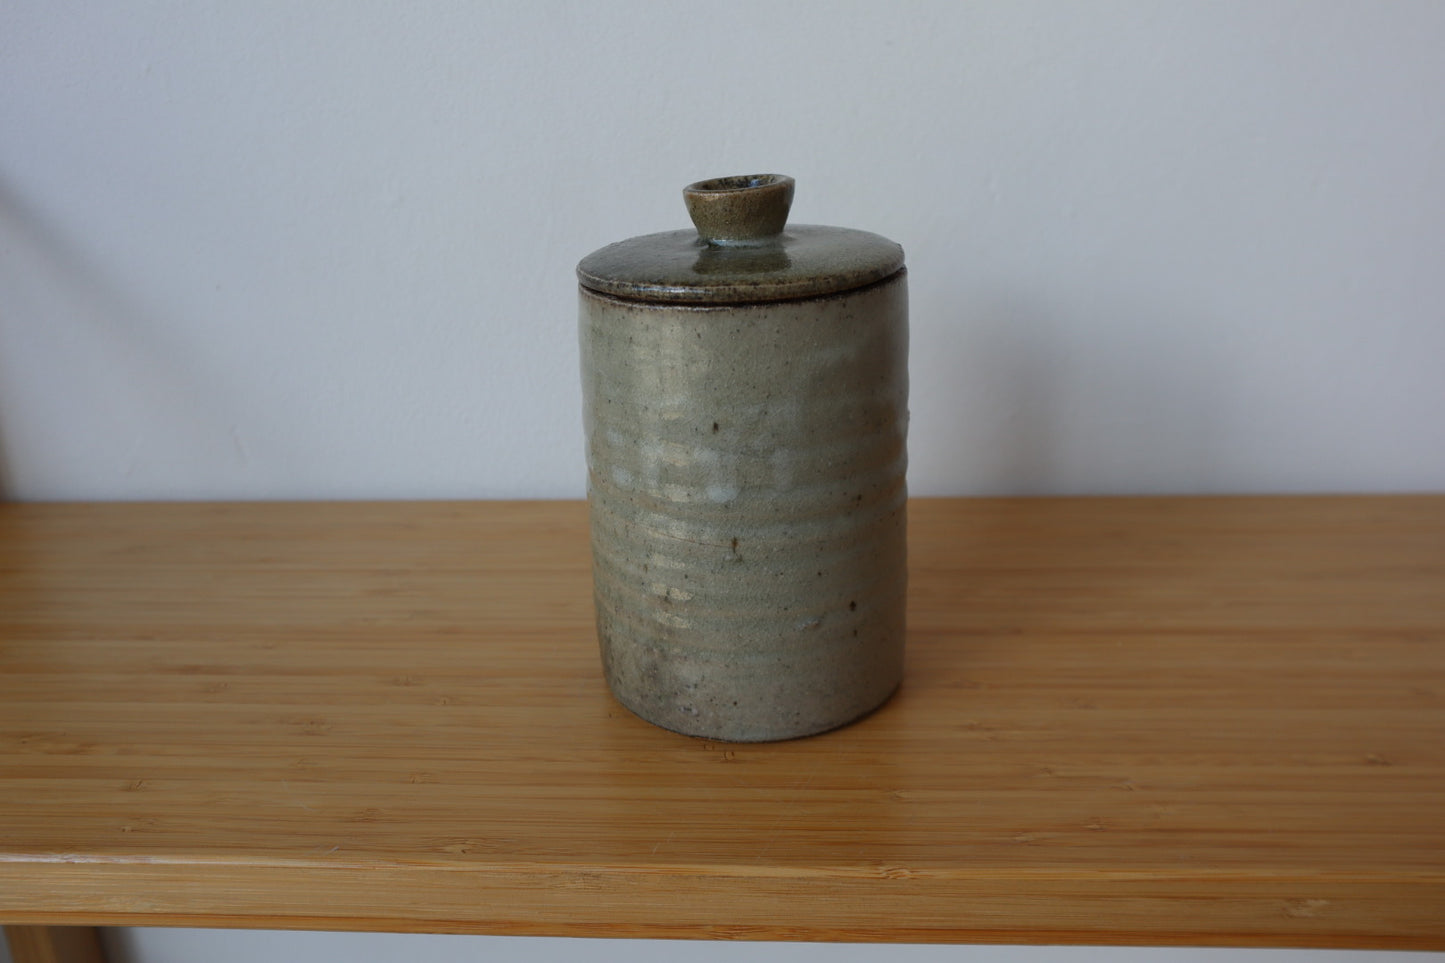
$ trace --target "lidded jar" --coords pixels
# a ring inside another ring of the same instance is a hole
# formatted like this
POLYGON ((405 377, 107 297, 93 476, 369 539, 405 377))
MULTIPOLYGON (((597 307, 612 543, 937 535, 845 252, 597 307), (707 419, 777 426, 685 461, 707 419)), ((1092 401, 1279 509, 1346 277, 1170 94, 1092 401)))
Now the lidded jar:
POLYGON ((702 180, 683 191, 696 228, 632 238, 600 249, 580 262, 580 336, 596 618, 605 676, 616 698, 638 716, 669 730, 721 740, 768 741, 815 734, 849 723, 884 703, 901 681, 905 635, 906 548, 907 299, 902 247, 880 236, 859 230, 786 224, 795 182, 774 174, 702 180))

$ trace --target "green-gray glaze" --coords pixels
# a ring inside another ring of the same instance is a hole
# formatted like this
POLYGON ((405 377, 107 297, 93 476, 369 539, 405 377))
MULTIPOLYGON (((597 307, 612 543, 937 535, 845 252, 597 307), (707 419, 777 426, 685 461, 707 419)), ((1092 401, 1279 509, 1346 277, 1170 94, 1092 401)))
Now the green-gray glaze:
POLYGON ((582 287, 580 325, 597 624, 606 679, 620 702, 644 719, 678 732, 726 740, 763 741, 808 735, 846 724, 879 706, 901 681, 905 630, 906 547, 907 303, 905 274, 897 265, 884 280, 825 296, 728 304, 633 300, 582 287))
POLYGON ((684 189, 684 197, 697 229, 665 232, 632 238, 604 247, 583 259, 576 270, 581 284, 589 289, 632 299, 686 303, 740 303, 808 297, 850 290, 890 277, 904 266, 903 250, 897 243, 866 231, 785 223, 793 193, 793 179, 776 175, 749 175, 699 182, 684 189))
POLYGON ((792 177, 768 174, 726 177, 697 182, 684 189, 684 201, 700 237, 712 244, 740 244, 755 243, 779 235, 784 229, 794 195, 795 183, 792 177))
POLYGON ((755 302, 814 296, 850 290, 894 275, 903 265, 903 251, 897 244, 870 232, 808 225, 792 225, 773 242, 746 246, 709 244, 692 229, 648 235, 610 245, 585 258, 578 266, 579 280, 586 288, 627 298, 680 303, 726 303, 755 302))

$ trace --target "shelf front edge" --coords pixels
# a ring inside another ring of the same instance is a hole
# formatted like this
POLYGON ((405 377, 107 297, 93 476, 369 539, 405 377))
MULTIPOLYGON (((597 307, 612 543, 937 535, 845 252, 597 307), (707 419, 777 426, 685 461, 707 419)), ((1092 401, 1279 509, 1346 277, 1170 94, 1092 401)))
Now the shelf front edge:
POLYGON ((0 863, 0 921, 14 924, 207 926, 551 936, 829 941, 1234 946, 1445 950, 1445 878, 1324 878, 1313 880, 1230 874, 1190 877, 1140 874, 1095 878, 984 874, 938 877, 881 870, 876 877, 746 873, 680 868, 535 867, 527 870, 394 865, 324 867, 226 864, 44 863, 0 863))

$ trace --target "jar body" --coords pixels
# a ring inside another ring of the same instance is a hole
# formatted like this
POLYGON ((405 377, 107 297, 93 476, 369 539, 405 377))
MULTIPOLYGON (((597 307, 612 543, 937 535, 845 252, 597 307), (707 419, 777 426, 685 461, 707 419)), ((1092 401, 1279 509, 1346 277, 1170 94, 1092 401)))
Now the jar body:
POLYGON ((581 288, 580 335, 597 628, 606 680, 619 701, 642 718, 675 732, 733 741, 765 741, 809 735, 844 725, 882 704, 901 681, 905 632, 906 557, 907 303, 905 272, 866 287, 816 298, 730 305, 693 305, 624 300, 581 288))

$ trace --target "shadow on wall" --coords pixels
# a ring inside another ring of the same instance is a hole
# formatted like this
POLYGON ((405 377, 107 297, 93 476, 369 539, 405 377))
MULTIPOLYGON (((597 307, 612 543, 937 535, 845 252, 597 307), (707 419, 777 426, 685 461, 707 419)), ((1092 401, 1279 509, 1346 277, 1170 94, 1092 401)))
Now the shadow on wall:
POLYGON ((100 930, 101 939, 104 949, 104 959, 109 963, 140 963, 140 956, 135 950, 133 933, 128 928, 108 927, 100 930))
MULTIPOLYGON (((33 208, 13 185, 0 175, 0 289, 6 293, 0 304, 0 497, 103 497, 109 484, 100 474, 123 480, 145 454, 147 433, 173 447, 178 438, 218 447, 225 445, 226 417, 216 404, 221 379, 209 376, 197 346, 186 344, 184 327, 169 322, 121 284, 45 214, 33 208)), ((169 474, 184 476, 188 466, 178 463, 169 474)), ((174 492, 148 491, 144 494, 167 498, 174 492)))
POLYGON ((13 501, 15 488, 5 452, 4 421, 3 413, 0 413, 0 502, 13 501))
MULTIPOLYGON (((15 487, 6 453, 6 423, 4 407, 0 405, 0 502, 14 500, 15 487)), ((0 304, 0 333, 5 328, 4 307, 0 304)), ((0 399, 5 399, 5 388, 2 380, 0 383, 0 399)), ((3 375, 3 364, 0 364, 0 375, 3 375)), ((2 351, 4 345, 0 345, 2 351)))
POLYGON ((922 437, 947 441, 936 449, 910 452, 921 476, 946 479, 944 490, 919 494, 1029 495, 1191 493, 1217 491, 1229 482, 1222 459, 1226 436, 1228 371, 1217 347, 1205 336, 1207 319, 1096 302, 1073 309, 995 298, 951 313, 952 322, 913 342, 914 384, 933 386, 936 396, 915 394, 911 407, 922 437))
MULTIPOLYGON (((0 298, 0 502, 14 500, 16 487, 7 453, 7 410, 17 405, 7 389, 5 354, 8 346, 7 331, 18 333, 22 323, 11 297, 0 298)), ((7 270, 6 263, 12 261, 16 245, 11 234, 18 234, 19 219, 12 210, 13 206, 11 195, 4 180, 0 178, 0 253, 0 290, 13 291, 15 286, 9 275, 14 266, 7 270)), ((0 939, 0 951, 4 950, 4 941, 0 939)))

